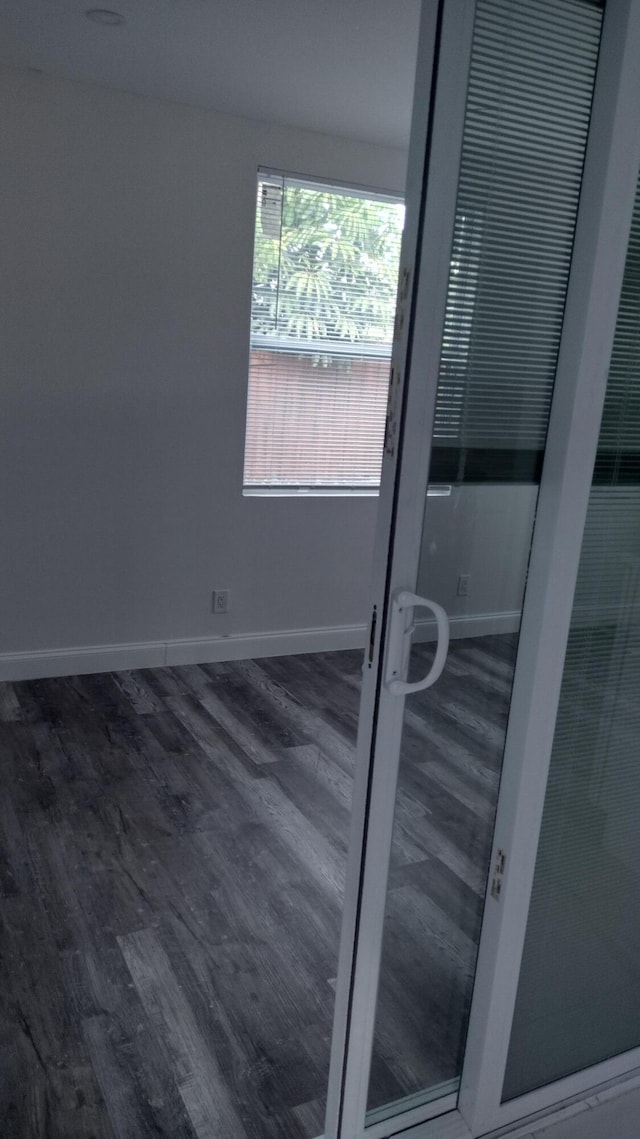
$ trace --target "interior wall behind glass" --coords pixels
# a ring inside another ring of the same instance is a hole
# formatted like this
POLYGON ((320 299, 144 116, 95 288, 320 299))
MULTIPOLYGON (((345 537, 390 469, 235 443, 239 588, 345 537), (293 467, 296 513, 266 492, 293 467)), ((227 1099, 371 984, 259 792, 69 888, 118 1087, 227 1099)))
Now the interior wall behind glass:
POLYGON ((636 200, 569 636, 538 854, 503 1094, 505 1101, 640 1045, 640 192, 636 200))

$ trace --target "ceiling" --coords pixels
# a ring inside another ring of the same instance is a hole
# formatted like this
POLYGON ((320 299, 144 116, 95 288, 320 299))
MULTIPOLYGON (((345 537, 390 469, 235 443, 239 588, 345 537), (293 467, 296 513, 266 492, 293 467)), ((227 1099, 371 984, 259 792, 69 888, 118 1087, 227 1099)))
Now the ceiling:
POLYGON ((406 147, 408 139, 420 0, 2 0, 0 7, 0 62, 13 66, 39 69, 57 76, 93 82, 139 94, 167 98, 194 105, 373 142, 406 147), (127 19, 122 26, 101 26, 86 19, 85 9, 102 6, 116 10, 127 19))

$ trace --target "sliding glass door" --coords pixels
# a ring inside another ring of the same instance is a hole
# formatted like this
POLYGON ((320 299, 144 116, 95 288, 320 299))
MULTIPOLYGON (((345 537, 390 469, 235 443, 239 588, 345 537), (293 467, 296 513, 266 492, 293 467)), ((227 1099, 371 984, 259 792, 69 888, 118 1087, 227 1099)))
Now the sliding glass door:
POLYGON ((596 458, 587 513, 560 696, 533 887, 502 1098, 507 1100, 625 1052, 640 1048, 640 199, 636 200, 596 458))
MULTIPOLYGON (((552 0, 478 0, 473 30, 443 335, 437 382, 430 465, 417 572, 410 588, 446 610, 451 640, 444 670, 434 687, 407 694, 404 706, 367 1109, 370 1124, 430 1101, 435 1112, 459 1085, 485 896, 523 600, 568 281, 603 13, 596 3, 565 4, 552 0)), ((410 682, 429 672, 437 630, 429 609, 414 607, 414 630, 407 672, 410 682)))
POLYGON ((631 806, 638 794, 631 753, 636 712, 631 693, 640 645, 640 525, 634 514, 640 400, 634 382, 640 237, 632 236, 593 491, 589 492, 640 154, 640 85, 632 62, 640 47, 640 3, 631 0, 567 0, 445 0, 424 6, 368 648, 365 656, 354 809, 326 1130, 327 1139, 382 1139, 410 1126, 424 1125, 420 1135, 475 1136, 563 1097, 552 1082, 636 1045, 633 1014, 603 1032, 607 999, 584 1012, 584 999, 608 951, 616 956, 613 1002, 640 1002, 640 977, 630 959, 640 935, 630 914, 640 853, 631 806), (569 973, 576 943, 584 943, 584 961, 565 991, 553 969, 556 945, 569 973), (569 628, 585 516, 587 523, 574 614, 569 628))

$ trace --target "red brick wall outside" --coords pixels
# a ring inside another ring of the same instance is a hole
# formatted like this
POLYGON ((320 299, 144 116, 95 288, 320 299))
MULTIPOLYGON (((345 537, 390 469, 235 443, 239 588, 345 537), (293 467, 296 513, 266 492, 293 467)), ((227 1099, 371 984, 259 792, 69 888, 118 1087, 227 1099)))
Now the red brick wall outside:
POLYGON ((379 482, 390 365, 388 360, 362 358, 348 359, 332 358, 328 364, 314 363, 313 357, 253 349, 250 363, 244 485, 334 485, 375 486, 379 482))

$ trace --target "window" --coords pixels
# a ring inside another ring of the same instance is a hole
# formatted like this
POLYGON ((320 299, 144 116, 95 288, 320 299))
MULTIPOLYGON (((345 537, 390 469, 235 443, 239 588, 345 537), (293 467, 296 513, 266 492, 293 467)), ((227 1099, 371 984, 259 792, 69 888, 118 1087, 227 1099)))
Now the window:
MULTIPOLYGON (((503 48, 516 35, 516 13, 508 3, 478 24, 470 80, 435 415, 430 479, 433 484, 537 482, 540 477, 572 251, 601 14, 597 0, 552 5, 558 66, 550 67, 547 31, 524 16, 513 64, 505 65, 503 48)), ((379 484, 403 209, 398 199, 261 172, 258 178, 245 479, 247 493, 305 490, 374 492, 379 484)))
POLYGON ((372 492, 379 486, 404 205, 397 198, 306 181, 279 174, 259 172, 258 183, 251 319, 251 341, 244 479, 245 493, 306 491, 327 493, 372 492))

